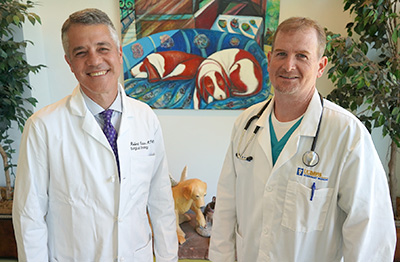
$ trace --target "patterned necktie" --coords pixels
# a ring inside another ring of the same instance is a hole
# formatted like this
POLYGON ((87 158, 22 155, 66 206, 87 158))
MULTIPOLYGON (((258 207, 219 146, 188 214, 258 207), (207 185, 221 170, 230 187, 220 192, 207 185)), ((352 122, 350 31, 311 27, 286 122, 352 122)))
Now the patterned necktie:
POLYGON ((104 122, 103 131, 114 153, 116 160, 118 168, 118 172, 120 171, 119 166, 119 160, 117 146, 117 132, 111 122, 111 118, 113 111, 112 109, 108 109, 100 113, 100 114, 103 118, 104 122))

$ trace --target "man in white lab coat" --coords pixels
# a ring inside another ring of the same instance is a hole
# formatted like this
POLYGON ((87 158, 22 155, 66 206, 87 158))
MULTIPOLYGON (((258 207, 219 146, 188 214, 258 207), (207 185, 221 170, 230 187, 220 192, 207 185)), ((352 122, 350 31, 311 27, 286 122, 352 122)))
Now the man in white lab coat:
POLYGON ((27 121, 22 137, 15 189, 13 213, 13 220, 18 250, 19 261, 60 261, 65 262, 114 261, 153 262, 153 249, 152 232, 147 215, 149 214, 154 234, 154 253, 157 261, 177 261, 177 243, 174 206, 160 124, 154 113, 147 105, 126 96, 122 87, 118 82, 122 65, 122 51, 115 28, 106 14, 96 9, 86 9, 72 14, 63 25, 62 37, 66 60, 79 83, 71 95, 37 112, 27 121), (107 135, 111 132, 118 140, 112 142, 101 129, 108 125, 107 135), (110 123, 103 116, 104 109, 110 109, 110 123))
POLYGON ((212 262, 234 262, 236 257, 239 262, 271 261, 276 262, 333 262, 340 261, 363 262, 386 262, 393 261, 396 238, 394 222, 386 175, 368 132, 359 120, 346 110, 320 97, 316 89, 316 79, 322 75, 328 60, 323 54, 326 40, 324 30, 315 21, 305 18, 290 18, 279 25, 274 38, 272 49, 268 54, 268 70, 270 79, 275 91, 272 100, 255 105, 243 112, 235 123, 230 144, 219 180, 209 256, 212 262), (247 131, 243 131, 246 124, 252 116, 257 115, 264 106, 265 111, 252 121, 247 131), (254 138, 252 132, 258 129, 254 138))

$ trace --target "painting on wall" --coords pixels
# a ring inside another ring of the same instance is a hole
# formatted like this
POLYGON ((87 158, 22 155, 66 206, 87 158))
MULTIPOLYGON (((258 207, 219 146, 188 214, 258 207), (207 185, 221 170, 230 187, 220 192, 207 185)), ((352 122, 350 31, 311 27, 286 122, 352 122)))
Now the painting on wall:
POLYGON ((119 0, 122 29, 122 42, 124 66, 124 82, 127 95, 145 102, 155 109, 243 109, 269 98, 271 91, 268 74, 266 53, 269 49, 271 35, 278 25, 280 0, 250 0, 246 1, 218 0, 119 0))

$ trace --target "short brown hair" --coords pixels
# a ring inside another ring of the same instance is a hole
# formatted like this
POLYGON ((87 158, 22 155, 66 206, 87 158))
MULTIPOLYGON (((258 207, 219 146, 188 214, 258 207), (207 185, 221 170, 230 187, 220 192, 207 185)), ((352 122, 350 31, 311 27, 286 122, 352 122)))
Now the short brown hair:
POLYGON ((274 50, 275 38, 279 31, 286 32, 297 30, 301 30, 311 28, 315 29, 315 30, 317 34, 318 48, 319 46, 318 54, 321 58, 323 55, 325 50, 326 44, 326 34, 323 27, 316 21, 309 18, 303 17, 292 17, 287 19, 280 23, 273 37, 272 42, 272 50, 274 50))

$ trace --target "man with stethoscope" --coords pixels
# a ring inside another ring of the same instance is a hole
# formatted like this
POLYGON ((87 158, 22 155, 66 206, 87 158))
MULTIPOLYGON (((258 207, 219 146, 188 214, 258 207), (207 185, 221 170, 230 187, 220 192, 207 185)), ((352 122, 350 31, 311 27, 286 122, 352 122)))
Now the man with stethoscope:
POLYGON ((326 38, 323 28, 314 21, 306 18, 290 18, 279 25, 273 40, 272 51, 268 53, 268 69, 270 80, 274 88, 274 97, 269 101, 252 106, 243 113, 235 123, 230 144, 219 180, 209 255, 211 261, 218 262, 241 261, 286 261, 323 262, 346 261, 393 261, 396 238, 394 222, 386 175, 368 132, 359 120, 346 110, 322 98, 316 90, 316 79, 322 76, 328 60, 323 54, 326 38))

